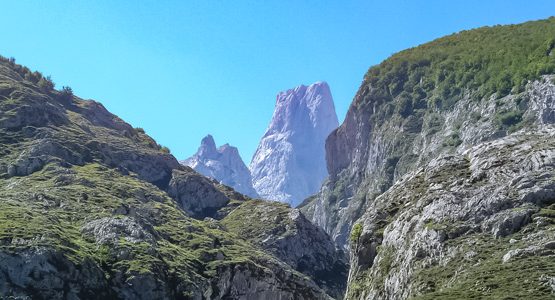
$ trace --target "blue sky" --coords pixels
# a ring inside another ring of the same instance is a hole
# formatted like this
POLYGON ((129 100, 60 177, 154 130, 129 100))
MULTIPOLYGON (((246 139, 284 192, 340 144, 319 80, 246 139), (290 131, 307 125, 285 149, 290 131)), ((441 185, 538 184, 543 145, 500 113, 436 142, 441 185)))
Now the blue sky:
POLYGON ((227 142, 238 147, 247 165, 268 123, 274 107, 277 92, 299 85, 324 80, 330 84, 335 101, 338 117, 342 120, 366 70, 396 52, 457 31, 488 25, 516 23, 555 15, 555 1, 514 0, 446 1, 213 1, 0 1, 2 8, 0 54, 7 57, 15 57, 18 62, 53 78, 58 87, 70 85, 78 96, 102 102, 108 109, 136 127, 142 127, 160 143, 169 147, 178 159, 183 159, 194 153, 204 135, 211 133, 219 145, 227 142))

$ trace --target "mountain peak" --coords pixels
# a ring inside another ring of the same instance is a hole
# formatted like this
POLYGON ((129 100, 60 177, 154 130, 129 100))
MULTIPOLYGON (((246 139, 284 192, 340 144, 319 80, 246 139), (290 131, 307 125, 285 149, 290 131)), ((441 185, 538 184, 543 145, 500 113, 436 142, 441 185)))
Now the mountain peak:
MULTIPOLYGON (((259 210, 258 201, 246 198, 182 165, 140 128, 134 128, 108 111, 99 103, 82 99, 72 94, 70 89, 54 90, 52 82, 41 75, 0 56, 0 261, 0 298, 38 299, 171 299, 175 298, 200 299, 328 299, 342 296, 346 286, 346 262, 329 237, 295 210, 277 203, 264 202, 264 210, 259 210), (239 207, 242 214, 235 214, 229 222, 222 221, 239 207)), ((231 163, 240 163, 244 171, 248 173, 235 148, 228 145, 222 146, 224 154, 218 156, 213 138, 208 135, 203 141, 199 153, 210 153, 219 158, 228 157, 231 163)), ((210 166, 213 159, 198 160, 210 166)))
POLYGON ((324 140, 332 129, 336 129, 339 125, 331 92, 328 84, 324 81, 319 81, 308 86, 302 85, 278 93, 276 102, 276 106, 269 126, 265 134, 267 136, 279 132, 287 132, 299 127, 308 126, 313 129, 322 127, 320 135, 325 134, 324 140), (310 124, 300 124, 309 121, 310 124))
POLYGON ((295 205, 318 190, 327 173, 325 161, 324 144, 328 134, 338 126, 338 121, 330 89, 327 83, 323 81, 319 81, 308 86, 302 85, 278 93, 276 99, 276 106, 270 123, 254 155, 250 165, 254 185, 260 195, 267 199, 283 201, 295 205))
POLYGON ((302 99, 304 95, 308 92, 317 92, 323 94, 331 94, 329 86, 326 81, 318 81, 307 86, 307 85, 302 84, 290 89, 285 90, 278 93, 276 99, 276 104, 284 101, 291 101, 298 100, 302 99), (287 97, 290 95, 294 95, 296 97, 287 97))
POLYGON ((201 144, 197 152, 197 155, 200 156, 208 158, 212 158, 218 155, 218 153, 214 139, 212 135, 208 134, 208 135, 204 137, 201 141, 201 144))
POLYGON ((181 164, 189 166, 205 176, 215 179, 221 183, 231 187, 237 191, 251 197, 258 197, 258 196, 252 185, 252 179, 249 171, 242 159, 237 148, 226 143, 218 148, 212 135, 209 134, 201 140, 201 144, 196 154, 189 158, 181 162, 181 164))

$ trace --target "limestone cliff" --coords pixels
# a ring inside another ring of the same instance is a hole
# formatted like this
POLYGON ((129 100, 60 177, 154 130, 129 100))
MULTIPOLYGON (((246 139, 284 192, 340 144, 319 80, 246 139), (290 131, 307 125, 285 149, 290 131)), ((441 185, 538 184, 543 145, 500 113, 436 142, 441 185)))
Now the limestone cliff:
POLYGON ((481 143, 459 154, 440 156, 425 166, 404 176, 386 192, 375 199, 355 226, 360 228, 352 236, 351 268, 348 299, 403 299, 418 296, 422 299, 471 298, 550 298, 555 292, 555 227, 553 210, 555 206, 555 127, 548 126, 532 131, 521 131, 494 141, 481 143))
POLYGON ((322 187, 318 195, 304 202, 302 210, 312 221, 322 227, 341 245, 347 247, 350 229, 372 201, 406 173, 426 164, 443 153, 459 153, 478 143, 502 137, 517 129, 555 123, 553 76, 548 73, 554 58, 551 41, 555 19, 503 27, 483 28, 452 35, 415 48, 403 51, 369 70, 350 107, 342 125, 330 134, 326 142, 326 157, 330 178, 322 187), (523 57, 537 55, 537 62, 511 63, 512 56, 523 57), (497 56, 499 49, 507 50, 507 56, 497 56), (514 78, 506 76, 510 64, 514 78), (482 52, 475 52, 479 44, 482 52), (523 74, 529 74, 526 80, 523 74))

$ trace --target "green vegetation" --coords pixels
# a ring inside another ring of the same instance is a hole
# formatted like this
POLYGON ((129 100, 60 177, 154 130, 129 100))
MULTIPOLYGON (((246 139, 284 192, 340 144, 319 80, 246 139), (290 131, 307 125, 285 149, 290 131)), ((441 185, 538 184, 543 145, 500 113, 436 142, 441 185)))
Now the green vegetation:
POLYGON ((0 251, 15 252, 34 247, 41 246, 60 251, 75 264, 80 264, 89 258, 103 267, 106 273, 122 272, 128 277, 165 270, 172 279, 187 282, 199 281, 198 276, 214 276, 220 266, 231 264, 259 264, 259 260, 268 261, 274 259, 233 235, 205 223, 188 218, 166 194, 152 185, 131 176, 124 176, 99 164, 72 167, 70 173, 55 165, 48 165, 41 171, 17 179, 18 190, 6 189, 8 182, 0 179, 0 251), (131 207, 148 215, 148 223, 153 226, 151 234, 158 237, 155 243, 147 241, 131 242, 125 239, 125 233, 113 244, 97 244, 93 235, 82 230, 88 221, 104 218, 119 218, 128 217, 125 211, 131 207), (127 253, 125 259, 117 256, 122 252, 127 253), (216 255, 221 255, 221 259, 216 259, 216 255))
POLYGON ((363 228, 361 223, 357 223, 352 227, 351 231, 350 240, 352 244, 357 243, 359 239, 362 234, 363 228))
POLYGON ((336 203, 337 199, 340 199, 346 194, 349 183, 349 179, 343 176, 340 176, 335 182, 333 186, 333 190, 331 190, 328 196, 328 201, 330 205, 334 205, 336 203))
MULTIPOLYGON (((393 275, 406 274, 413 299, 553 299, 553 293, 549 283, 550 278, 555 277, 555 262, 552 246, 547 246, 555 232, 555 206, 554 199, 540 197, 542 203, 536 212, 530 217, 531 222, 516 232, 504 237, 495 237, 491 232, 472 229, 473 223, 469 227, 467 221, 437 218, 425 219, 422 225, 427 230, 434 231, 440 236, 442 246, 433 248, 415 247, 415 241, 429 245, 417 232, 422 233, 420 229, 404 234, 407 248, 387 249, 391 245, 398 245, 398 240, 389 236, 389 244, 377 246, 377 256, 373 261, 373 265, 365 270, 363 266, 350 283, 348 299, 360 299, 369 297, 368 292, 376 298, 387 298, 390 284, 395 281, 393 275), (416 250, 416 256, 405 253, 406 249, 416 250), (519 249, 512 256, 508 259, 507 252, 519 249), (406 273, 397 268, 407 267, 406 273), (401 260, 408 257, 412 260, 401 260)), ((394 193, 392 197, 384 197, 381 203, 373 203, 375 212, 365 219, 380 227, 383 215, 385 226, 397 218, 397 229, 406 226, 416 219, 411 213, 416 208, 421 209, 438 198, 438 196, 429 197, 423 201, 423 195, 430 194, 430 187, 436 184, 441 184, 445 187, 458 180, 465 181, 472 177, 470 161, 466 159, 452 163, 425 176, 417 173, 400 188, 390 189, 387 193, 394 193), (393 203, 400 200, 406 203, 393 203), (398 211, 394 207, 402 207, 398 211)), ((501 157, 511 157, 514 147, 496 149, 495 154, 501 157)), ((372 240, 379 244, 380 240, 376 231, 372 240)), ((513 211, 528 210, 530 207, 515 207, 513 211)), ((481 185, 485 183, 473 182, 472 185, 481 185)), ((545 143, 545 149, 549 149, 545 143)))
POLYGON ((516 125, 522 121, 522 112, 513 110, 514 111, 506 111, 498 112, 495 117, 496 122, 500 128, 508 128, 516 125))
POLYGON ((431 219, 430 219, 425 222, 424 227, 429 230, 442 231, 446 233, 447 233, 454 228, 456 228, 455 224, 443 223, 445 222, 438 223, 431 219))
POLYGON ((511 112, 506 112, 499 115, 499 121, 504 125, 509 126, 514 125, 518 123, 522 120, 522 113, 518 111, 509 111, 511 112))
MULTIPOLYGON (((431 219, 425 222, 424 227, 429 230, 441 231, 450 238, 445 242, 444 253, 450 253, 447 263, 440 263, 440 257, 435 261, 427 261, 425 265, 412 261, 411 290, 415 291, 412 299, 424 300, 433 299, 528 299, 532 294, 534 299, 552 299, 553 295, 547 279, 555 276, 555 261, 552 253, 545 249, 520 256, 516 256, 504 263, 503 256, 513 249, 524 249, 538 239, 550 240, 555 231, 555 204, 551 204, 535 213, 532 218, 541 217, 550 219, 539 236, 535 222, 529 224, 518 232, 505 237, 495 239, 488 233, 475 233, 457 234, 460 224, 447 222, 437 222, 431 219)), ((387 289, 386 280, 390 272, 396 268, 393 254, 398 250, 381 246, 376 249, 378 257, 374 260, 375 266, 359 272, 350 284, 347 299, 357 299, 370 290, 379 295, 387 289)), ((407 186, 406 189, 412 190, 414 186, 407 186)))
MULTIPOLYGON (((234 268, 245 268, 257 276, 274 276, 279 284, 308 282, 304 276, 236 234, 227 232, 219 224, 190 218, 165 191, 172 169, 179 167, 176 160, 168 157, 169 149, 159 145, 139 128, 135 129, 107 112, 97 102, 80 100, 68 86, 59 91, 49 90, 54 85, 49 78, 37 75, 7 59, 0 58, 0 252, 22 260, 25 253, 48 259, 42 250, 53 253, 63 266, 56 275, 65 276, 74 268, 82 272, 84 281, 88 280, 88 269, 100 270, 109 286, 133 285, 136 278, 146 277, 165 283, 177 299, 186 298, 191 290, 203 293, 217 275, 234 268)), ((236 196, 235 192, 216 186, 227 195, 236 196)), ((105 298, 113 298, 111 293, 105 298)))
POLYGON ((459 136, 459 132, 454 132, 446 138, 443 143, 443 146, 451 147, 455 147, 459 146, 462 142, 462 141, 459 136))
POLYGON ((428 134, 433 134, 439 132, 441 129, 444 121, 441 115, 437 113, 431 113, 427 116, 425 124, 428 134))
POLYGON ((54 89, 55 85, 50 76, 45 77, 41 76, 38 82, 37 83, 38 87, 44 91, 50 91, 54 89))
POLYGON ((414 107, 446 110, 452 107, 465 91, 473 91, 477 99, 489 96, 496 93, 498 98, 513 92, 521 92, 528 81, 536 79, 543 74, 555 73, 555 57, 553 50, 555 46, 555 16, 546 20, 536 21, 517 25, 486 27, 460 32, 395 54, 380 64, 371 68, 366 75, 363 87, 369 90, 363 102, 384 103, 395 100, 395 111, 403 117, 409 116, 414 107))
POLYGON ((551 223, 554 224, 555 224, 555 204, 552 204, 551 206, 544 208, 541 209, 537 214, 538 217, 545 217, 551 219, 551 223))
POLYGON ((71 87, 67 86, 63 86, 60 92, 60 101, 67 103, 71 102, 71 101, 73 98, 73 91, 71 87))
POLYGON ((349 291, 345 298, 348 299, 352 299, 367 298, 362 296, 371 289, 378 293, 383 299, 384 295, 380 292, 385 288, 384 283, 390 272, 395 268, 394 257, 395 249, 383 246, 378 246, 377 252, 378 256, 374 261, 376 265, 357 274, 355 279, 350 282, 349 291), (377 270, 377 272, 372 272, 372 270, 377 270))
MULTIPOLYGON (((482 235, 473 235, 448 242, 449 246, 461 246, 468 252, 475 251, 475 257, 465 257, 463 253, 454 257, 447 265, 435 265, 419 270, 415 275, 415 284, 426 294, 413 298, 418 300, 431 299, 526 299, 533 295, 535 299, 552 299, 552 292, 545 282, 541 282, 542 276, 555 276, 555 261, 549 256, 533 256, 518 258, 506 263, 502 263, 502 258, 507 251, 508 240, 512 238, 519 240, 523 237, 520 233, 516 235, 498 240, 482 235)), ((517 243, 512 248, 523 247, 517 243)))
POLYGON ((293 221, 289 216, 290 208, 287 204, 283 203, 258 200, 252 200, 242 204, 235 209, 227 216, 221 220, 221 224, 225 226, 230 231, 245 239, 253 241, 260 241, 266 237, 270 231, 276 234, 285 232, 288 226, 294 226, 293 221))
POLYGON ((54 89, 55 85, 50 76, 43 76, 41 72, 36 71, 32 71, 28 68, 24 66, 17 64, 15 58, 11 57, 12 58, 6 58, 0 55, 0 63, 6 63, 15 71, 22 77, 27 81, 36 84, 42 90, 46 92, 50 92, 54 89))
POLYGON ((381 283, 385 281, 390 272, 394 266, 394 257, 395 249, 391 248, 392 247, 379 246, 378 253, 380 253, 380 257, 377 263, 377 269, 379 270, 377 278, 373 278, 373 281, 381 283))

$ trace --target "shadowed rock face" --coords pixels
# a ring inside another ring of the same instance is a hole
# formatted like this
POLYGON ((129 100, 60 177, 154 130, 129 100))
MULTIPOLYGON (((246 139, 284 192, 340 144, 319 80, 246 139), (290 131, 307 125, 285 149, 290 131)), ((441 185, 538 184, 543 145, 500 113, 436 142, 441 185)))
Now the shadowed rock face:
POLYGON ((190 170, 175 170, 168 187, 168 194, 177 201, 180 206, 191 216, 195 218, 202 219, 205 217, 212 217, 216 211, 225 206, 229 201, 225 194, 221 191, 207 178, 189 169, 190 170))
POLYGON ((327 135, 338 126, 338 122, 329 86, 324 82, 318 82, 309 86, 301 86, 282 92, 277 95, 276 105, 272 119, 254 155, 249 167, 251 171, 254 186, 260 196, 266 199, 281 201, 296 206, 305 198, 316 192, 328 174, 326 169, 324 145, 327 135))
POLYGON ((201 144, 196 154, 180 163, 190 167, 196 171, 234 189, 239 192, 253 198, 259 197, 253 187, 251 175, 249 170, 246 166, 241 158, 237 148, 226 144, 217 148, 212 136, 209 135, 202 139, 201 144))
MULTIPOLYGON (((330 134, 326 144, 330 180, 325 183, 318 194, 301 209, 313 222, 326 230, 337 243, 347 248, 349 232, 354 222, 361 216, 370 201, 385 191, 397 180, 407 172, 423 166, 432 159, 444 153, 461 152, 481 142, 499 138, 507 134, 507 129, 495 119, 506 111, 518 111, 523 116, 520 125, 532 130, 537 126, 553 124, 555 120, 552 116, 555 111, 555 86, 552 75, 545 75, 541 79, 529 83, 523 92, 498 99, 489 98, 479 101, 467 95, 460 98, 450 111, 427 112, 418 117, 412 116, 406 119, 396 116, 379 123, 373 123, 371 108, 363 109, 354 105, 350 109, 343 124, 335 131, 330 134), (417 132, 412 131, 411 123, 419 123, 420 127, 417 132), (517 99, 524 99, 525 106, 517 99)), ((355 98, 362 102, 362 92, 355 98)))

